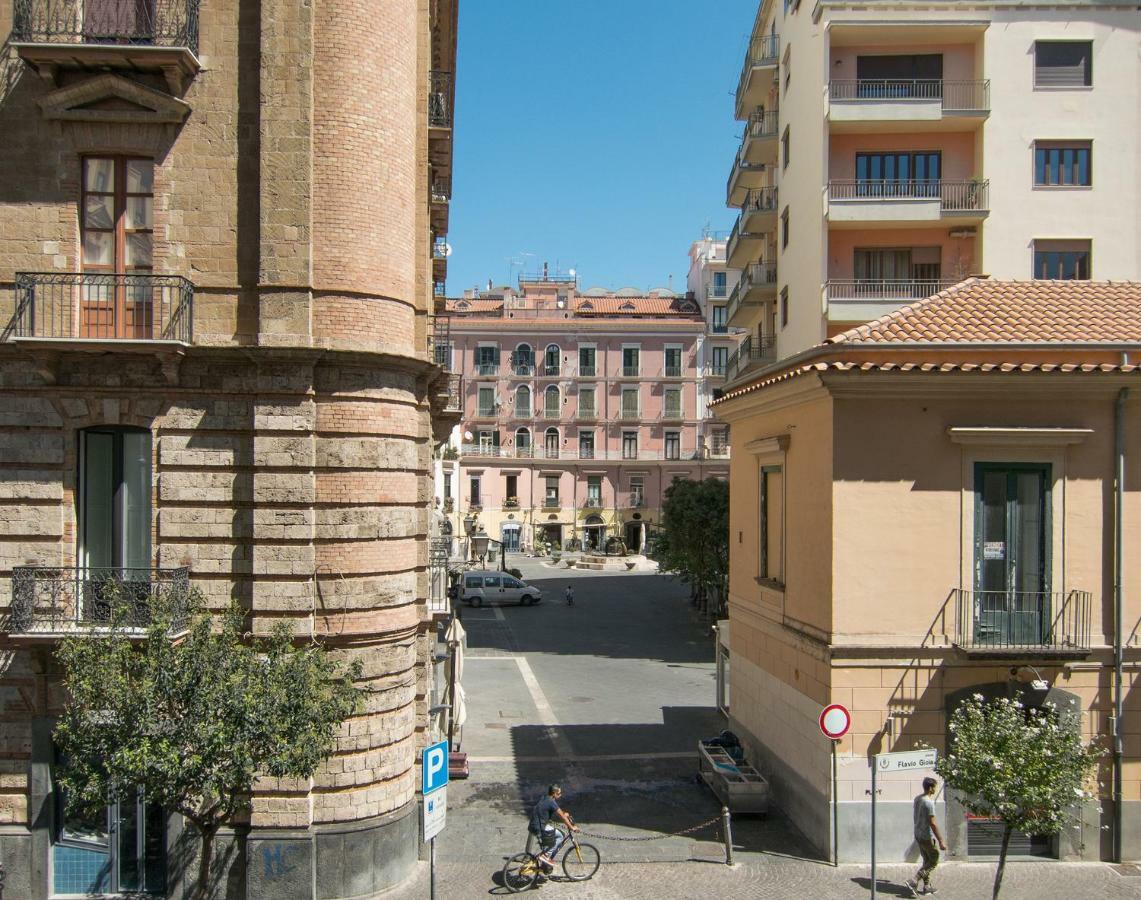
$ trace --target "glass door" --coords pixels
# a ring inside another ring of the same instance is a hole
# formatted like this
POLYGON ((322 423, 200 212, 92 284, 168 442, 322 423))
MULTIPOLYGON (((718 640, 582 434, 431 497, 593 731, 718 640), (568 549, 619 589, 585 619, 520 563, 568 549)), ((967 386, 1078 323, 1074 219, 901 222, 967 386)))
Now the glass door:
POLYGON ((975 469, 976 514, 975 519, 975 599, 973 619, 975 643, 991 643, 999 645, 1034 645, 1045 641, 1050 624, 1049 562, 1050 516, 1049 465, 978 463, 975 469))

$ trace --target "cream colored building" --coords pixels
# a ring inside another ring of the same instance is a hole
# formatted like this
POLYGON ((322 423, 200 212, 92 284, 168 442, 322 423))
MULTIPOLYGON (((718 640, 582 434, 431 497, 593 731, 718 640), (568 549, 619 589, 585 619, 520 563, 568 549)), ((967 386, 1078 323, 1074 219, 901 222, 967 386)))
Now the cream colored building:
POLYGON ((282 0, 152 0, 145 2, 24 0, 0 5, 0 698, 0 845, 5 897, 190 895, 198 841, 179 814, 119 800, 94 822, 75 823, 59 803, 52 730, 63 704, 54 650, 62 635, 96 634, 107 620, 98 585, 120 580, 179 597, 193 584, 215 609, 238 601, 255 633, 284 620, 346 662, 360 659, 367 703, 338 730, 335 752, 308 781, 260 780, 249 820, 219 833, 212 895, 279 900, 376 896, 409 879, 421 849, 418 755, 429 739, 434 626, 426 607, 431 449, 451 428, 427 339, 434 283, 443 280, 451 169, 457 10, 455 0, 338 0, 314 5, 282 0))
MULTIPOLYGON (((728 243, 728 264, 743 272, 729 303, 729 325, 746 327, 761 345, 776 343, 775 357, 786 358, 834 334, 980 272, 999 278, 1075 278, 1121 280, 1141 278, 1141 61, 1137 52, 1141 27, 1135 4, 1097 0, 1037 4, 999 0, 976 3, 913 3, 902 0, 763 0, 758 11, 736 93, 735 114, 744 124, 744 138, 729 171, 727 203, 742 210, 728 243)), ((764 368, 771 359, 759 356, 748 369, 764 368)))
MULTIPOLYGON (((875 753, 914 749, 921 742, 946 750, 948 714, 965 694, 1015 695, 1034 705, 1049 701, 1077 716, 1084 734, 1113 748, 1113 720, 1121 739, 1119 772, 1111 755, 1100 772, 1101 794, 1060 838, 1017 837, 1016 854, 1106 860, 1141 856, 1141 654, 1135 627, 1141 612, 1141 573, 1134 551, 1141 534, 1141 284, 1067 281, 1007 282, 974 279, 836 337, 735 386, 713 409, 732 429, 730 544, 730 724, 771 777, 779 804, 817 847, 848 862, 869 859, 869 759, 875 753), (818 714, 830 702, 851 710, 852 729, 838 744, 838 777, 833 784, 830 741, 818 729, 818 714), (1123 689, 1114 689, 1115 633, 1121 636, 1123 689), (1114 472, 1119 449, 1125 478, 1119 500, 1114 472)), ((890 862, 916 859, 910 806, 924 771, 880 778, 879 859, 890 862)), ((985 857, 994 852, 993 824, 969 820, 953 796, 940 794, 940 818, 958 860, 985 857)))

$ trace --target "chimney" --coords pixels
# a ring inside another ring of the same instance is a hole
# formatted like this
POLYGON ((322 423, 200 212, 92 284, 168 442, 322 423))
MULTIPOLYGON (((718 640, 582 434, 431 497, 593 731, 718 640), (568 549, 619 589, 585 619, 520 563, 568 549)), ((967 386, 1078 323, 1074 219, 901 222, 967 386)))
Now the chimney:
POLYGON ((548 280, 548 262, 543 262, 542 277, 544 281, 548 280))

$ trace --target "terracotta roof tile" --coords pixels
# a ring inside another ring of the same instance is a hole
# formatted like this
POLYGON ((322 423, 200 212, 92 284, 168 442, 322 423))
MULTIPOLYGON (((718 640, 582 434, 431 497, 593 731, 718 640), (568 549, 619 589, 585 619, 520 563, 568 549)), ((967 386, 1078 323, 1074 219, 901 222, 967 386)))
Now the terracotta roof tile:
POLYGON ((957 343, 1058 343, 1079 344, 1102 343, 1141 343, 1141 282, 1055 281, 999 281, 982 278, 972 278, 873 321, 836 335, 824 344, 957 343))

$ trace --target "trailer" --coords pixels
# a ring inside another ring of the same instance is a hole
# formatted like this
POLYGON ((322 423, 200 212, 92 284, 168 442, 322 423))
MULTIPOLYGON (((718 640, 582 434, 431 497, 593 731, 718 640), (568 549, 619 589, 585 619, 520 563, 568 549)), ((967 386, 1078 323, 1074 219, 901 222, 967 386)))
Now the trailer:
POLYGON ((769 783, 756 768, 743 759, 737 760, 722 746, 714 742, 698 741, 700 777, 718 798, 732 813, 765 815, 768 811, 771 795, 769 783))

